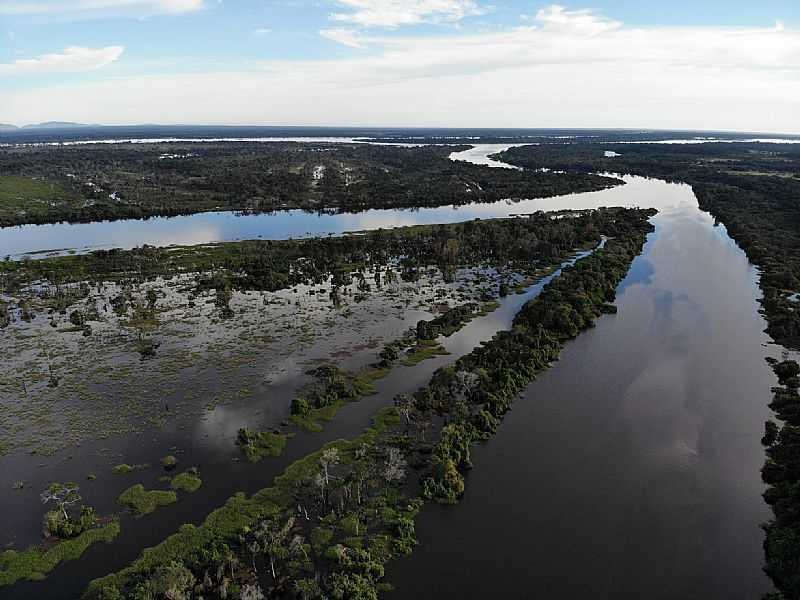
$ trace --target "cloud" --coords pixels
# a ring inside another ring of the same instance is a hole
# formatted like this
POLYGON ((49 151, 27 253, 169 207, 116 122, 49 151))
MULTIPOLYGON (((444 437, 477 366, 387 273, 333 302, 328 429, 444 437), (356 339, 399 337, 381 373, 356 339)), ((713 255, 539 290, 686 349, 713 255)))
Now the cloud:
POLYGON ((253 33, 256 35, 261 36, 270 34, 273 30, 270 28, 256 28, 253 33))
POLYGON ((352 23, 364 27, 371 27, 376 26, 393 28, 404 25, 413 25, 431 21, 438 22, 455 22, 469 16, 479 15, 484 12, 474 0, 337 0, 338 4, 354 12, 337 12, 330 15, 333 20, 352 23))
POLYGON ((351 29, 337 28, 329 29, 320 30, 319 34, 324 38, 355 48, 363 48, 362 39, 357 31, 351 29))
POLYGON ((547 30, 569 32, 586 35, 595 35, 616 29, 622 26, 621 22, 611 20, 588 9, 570 11, 559 5, 550 5, 537 11, 535 20, 541 23, 547 30))
POLYGON ((0 15, 12 16, 82 14, 103 15, 107 14, 125 16, 132 14, 144 15, 161 14, 180 14, 199 10, 205 7, 204 0, 23 0, 2 0, 0 4, 0 15))
POLYGON ((174 123, 496 127, 645 127, 800 132, 796 104, 800 94, 800 31, 789 27, 629 27, 589 11, 568 11, 558 7, 546 7, 521 26, 485 33, 453 33, 437 36, 369 36, 347 29, 326 36, 341 43, 357 44, 363 50, 349 57, 325 60, 277 60, 209 72, 156 76, 136 76, 0 93, 4 120, 19 123, 59 120, 118 123, 155 122, 174 123))
POLYGON ((102 48, 90 48, 75 46, 65 48, 61 53, 46 54, 30 59, 19 59, 10 63, 0 64, 0 75, 19 75, 49 73, 66 73, 88 71, 101 68, 117 60, 125 50, 123 46, 110 46, 102 48))

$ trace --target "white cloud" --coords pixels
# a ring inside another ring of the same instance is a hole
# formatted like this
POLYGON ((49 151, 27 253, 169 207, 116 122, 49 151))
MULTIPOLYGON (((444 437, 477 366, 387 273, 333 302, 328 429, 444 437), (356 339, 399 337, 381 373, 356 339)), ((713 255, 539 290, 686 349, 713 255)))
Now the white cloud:
POLYGON ((540 22, 548 30, 570 32, 587 35, 594 35, 606 32, 621 27, 621 23, 596 14, 591 10, 587 9, 570 11, 559 5, 554 4, 543 8, 537 11, 535 20, 540 22))
POLYGON ((339 4, 354 12, 336 12, 331 15, 332 20, 347 22, 366 27, 377 26, 394 28, 403 25, 412 25, 430 21, 456 22, 466 17, 482 14, 483 11, 474 0, 336 0, 339 4))
POLYGON ((248 70, 229 69, 211 73, 117 78, 103 82, 79 83, 0 94, 4 120, 19 123, 59 120, 114 123, 165 122, 397 126, 520 127, 643 127, 756 130, 800 133, 796 104, 800 94, 800 31, 791 28, 719 27, 628 27, 587 11, 569 11, 550 6, 521 27, 481 34, 451 34, 435 37, 359 36, 352 32, 327 37, 359 44, 365 50, 352 57, 333 60, 274 61, 248 66, 248 70))
POLYGON ((0 75, 17 75, 51 73, 63 73, 89 71, 101 68, 117 60, 125 50, 123 46, 112 46, 101 48, 90 48, 75 46, 65 48, 62 52, 46 54, 30 59, 19 59, 10 63, 0 64, 0 75))
POLYGON ((258 28, 254 30, 254 34, 260 36, 268 35, 274 31, 270 28, 258 28))
POLYGON ((355 48, 362 48, 363 46, 361 36, 353 29, 335 28, 333 29, 328 29, 320 30, 319 34, 324 38, 355 48))
POLYGON ((38 15, 87 14, 105 14, 109 13, 124 16, 135 13, 147 15, 156 14, 179 14, 195 11, 204 8, 204 0, 7 0, 0 0, 0 15, 38 15))

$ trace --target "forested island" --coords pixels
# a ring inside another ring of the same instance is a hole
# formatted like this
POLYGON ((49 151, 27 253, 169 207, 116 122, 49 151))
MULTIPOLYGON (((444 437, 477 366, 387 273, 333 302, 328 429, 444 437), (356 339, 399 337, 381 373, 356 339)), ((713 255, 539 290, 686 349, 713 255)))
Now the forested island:
POLYGON ((413 148, 361 144, 235 143, 171 143, 58 146, 13 146, 0 149, 0 227, 30 223, 77 222, 181 215, 209 211, 267 212, 294 208, 317 212, 351 212, 374 208, 410 208, 490 202, 505 199, 537 198, 604 189, 623 183, 618 179, 589 174, 570 175, 492 168, 448 159, 452 152, 470 148, 463 145, 413 148))

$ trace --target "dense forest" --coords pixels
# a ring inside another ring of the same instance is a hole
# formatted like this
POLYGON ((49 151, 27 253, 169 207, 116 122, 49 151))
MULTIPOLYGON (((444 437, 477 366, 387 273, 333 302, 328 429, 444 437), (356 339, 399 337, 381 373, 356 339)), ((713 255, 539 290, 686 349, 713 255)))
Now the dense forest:
POLYGON ((772 421, 767 421, 762 441, 767 449, 767 460, 762 471, 762 476, 768 488, 763 497, 773 509, 775 518, 764 526, 766 537, 764 544, 766 559, 765 570, 781 593, 770 596, 771 600, 800 597, 800 518, 798 493, 800 489, 800 398, 798 393, 800 369, 796 361, 771 362, 780 384, 773 390, 774 398, 770 406, 784 423, 782 428, 772 421))
MULTIPOLYGON (((85 255, 62 256, 30 261, 0 261, 0 291, 18 291, 35 281, 46 280, 51 286, 47 293, 59 294, 83 284, 105 281, 133 282, 188 273, 196 274, 198 286, 204 289, 226 289, 275 291, 303 283, 321 284, 331 278, 333 288, 349 284, 354 277, 363 281, 365 271, 384 271, 384 277, 397 276, 413 281, 419 268, 437 264, 446 275, 459 266, 483 264, 526 271, 548 266, 576 247, 599 242, 602 233, 614 236, 625 224, 619 220, 627 213, 619 208, 580 212, 575 218, 559 219, 542 212, 521 218, 470 221, 456 224, 415 226, 336 237, 278 241, 260 240, 175 248, 144 247, 131 250, 96 251, 85 255), (402 257, 391 275, 385 272, 392 258, 402 257)), ((378 277, 373 285, 382 285, 378 277)))
POLYGON ((647 221, 654 211, 618 209, 613 220, 614 238, 591 256, 568 268, 522 309, 511 328, 434 375, 429 385, 411 396, 397 396, 394 407, 379 411, 372 427, 356 439, 335 441, 290 466, 271 486, 248 498, 238 493, 198 526, 188 525, 156 547, 147 550, 128 568, 92 582, 84 597, 99 600, 126 598, 270 598, 376 600, 386 586, 383 580, 387 561, 412 551, 416 544, 415 517, 425 500, 456 502, 464 490, 463 470, 470 465, 470 446, 491 435, 521 389, 558 357, 563 344, 594 323, 599 315, 611 311, 616 289, 653 227, 647 221))
POLYGON ((77 222, 186 214, 217 210, 248 211, 254 212, 293 209, 336 212, 360 211, 369 208, 408 208, 490 202, 505 199, 536 198, 603 189, 621 184, 620 180, 588 174, 567 175, 493 168, 449 160, 449 154, 469 146, 427 146, 419 148, 361 144, 227 143, 173 143, 62 146, 56 147, 25 146, 0 148, 0 226, 65 221, 77 222))

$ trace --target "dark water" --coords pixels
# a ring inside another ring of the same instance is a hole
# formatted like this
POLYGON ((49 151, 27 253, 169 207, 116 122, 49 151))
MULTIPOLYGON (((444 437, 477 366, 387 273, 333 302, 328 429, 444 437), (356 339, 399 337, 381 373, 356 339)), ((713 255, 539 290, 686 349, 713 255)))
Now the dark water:
POLYGON ((763 537, 758 525, 769 518, 759 473, 764 457, 759 441, 774 379, 763 358, 772 352, 758 308, 757 273, 721 227, 697 209, 689 188, 658 183, 651 190, 665 200, 653 234, 619 291, 619 315, 602 317, 596 327, 567 346, 560 361, 528 388, 493 439, 474 452, 475 469, 467 476, 467 491, 459 506, 426 506, 417 527, 421 543, 412 556, 393 565, 388 576, 397 589, 390 598, 420 600, 438 598, 753 599, 770 588, 761 570, 763 537), (670 188, 685 200, 669 209, 670 188))

